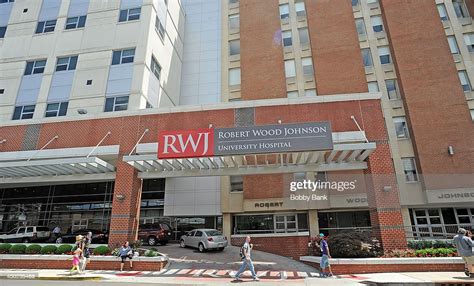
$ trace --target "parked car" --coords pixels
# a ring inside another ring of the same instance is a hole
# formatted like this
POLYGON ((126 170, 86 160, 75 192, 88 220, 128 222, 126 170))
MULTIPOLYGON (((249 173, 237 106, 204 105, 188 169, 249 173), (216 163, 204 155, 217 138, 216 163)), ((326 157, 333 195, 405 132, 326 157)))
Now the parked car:
POLYGON ((76 241, 76 236, 79 235, 85 236, 89 233, 87 232, 92 232, 92 238, 91 243, 96 244, 103 244, 108 243, 108 233, 97 230, 89 229, 82 229, 74 232, 62 235, 56 239, 56 243, 58 244, 65 243, 75 243, 76 241))
POLYGON ((195 229, 182 236, 180 239, 180 246, 184 248, 189 247, 198 248, 199 252, 203 252, 207 250, 216 249, 219 251, 223 251, 225 247, 227 247, 228 243, 227 238, 220 231, 213 229, 195 229))
POLYGON ((165 246, 172 237, 172 232, 171 228, 168 224, 164 223, 150 223, 148 224, 144 224, 139 226, 138 237, 140 240, 146 242, 149 246, 154 246, 158 243, 165 246))
POLYGON ((27 226, 25 227, 18 227, 13 229, 6 234, 0 235, 0 242, 21 242, 25 243, 34 242, 43 242, 47 241, 50 237, 51 233, 48 227, 42 226, 27 226))

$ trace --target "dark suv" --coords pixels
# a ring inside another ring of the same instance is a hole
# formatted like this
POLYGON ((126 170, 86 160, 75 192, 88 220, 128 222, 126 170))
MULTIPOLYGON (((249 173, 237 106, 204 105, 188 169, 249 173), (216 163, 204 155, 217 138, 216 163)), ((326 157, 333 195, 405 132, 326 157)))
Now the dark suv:
POLYGON ((172 236, 172 231, 169 225, 165 223, 151 223, 149 224, 144 224, 139 226, 138 236, 141 241, 145 241, 149 246, 154 246, 158 243, 162 245, 166 245, 172 236))

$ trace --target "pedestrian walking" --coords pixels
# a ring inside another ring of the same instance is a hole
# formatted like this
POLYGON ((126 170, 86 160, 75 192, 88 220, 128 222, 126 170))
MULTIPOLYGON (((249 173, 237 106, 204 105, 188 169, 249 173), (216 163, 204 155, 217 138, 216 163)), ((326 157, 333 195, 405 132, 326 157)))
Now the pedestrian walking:
POLYGON ((126 259, 129 258, 130 268, 133 268, 132 260, 133 256, 133 251, 131 247, 130 246, 128 241, 126 241, 122 247, 120 249, 118 255, 121 259, 120 271, 123 271, 123 267, 126 259))
POLYGON ((323 233, 320 233, 320 247, 322 255, 322 256, 320 264, 321 272, 321 277, 325 278, 333 276, 333 275, 329 261, 329 258, 331 258, 329 248, 326 237, 323 233))
POLYGON ((72 266, 71 270, 70 271, 71 273, 75 271, 80 274, 81 272, 82 274, 82 268, 81 261, 83 252, 81 240, 82 240, 82 236, 77 236, 76 239, 76 247, 73 253, 72 266))
POLYGON ((90 262, 90 246, 92 239, 92 232, 88 232, 86 236, 84 237, 82 241, 83 253, 84 260, 82 266, 82 272, 84 272, 86 268, 86 267, 90 262))
POLYGON ((61 228, 58 224, 53 230, 52 232, 56 239, 58 239, 60 235, 61 231, 61 228))
POLYGON ((240 276, 245 270, 248 267, 250 271, 254 281, 259 281, 259 279, 256 274, 255 272, 253 263, 251 257, 251 250, 253 246, 250 242, 251 240, 250 236, 247 236, 244 245, 241 247, 240 252, 240 257, 242 261, 242 264, 239 270, 234 276, 234 277, 236 281, 241 281, 240 276))
POLYGON ((457 249, 458 255, 461 256, 465 263, 465 275, 474 278, 474 258, 473 247, 474 245, 471 237, 472 235, 471 233, 462 228, 459 228, 458 233, 453 239, 453 243, 454 243, 457 249))

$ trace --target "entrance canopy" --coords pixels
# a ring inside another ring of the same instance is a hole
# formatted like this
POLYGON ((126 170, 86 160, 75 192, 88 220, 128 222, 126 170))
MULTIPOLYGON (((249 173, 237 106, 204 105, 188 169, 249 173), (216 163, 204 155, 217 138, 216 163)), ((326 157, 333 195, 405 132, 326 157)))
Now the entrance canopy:
POLYGON ((193 158, 157 158, 158 143, 150 144, 140 144, 137 149, 138 155, 124 156, 123 160, 138 170, 140 178, 156 178, 198 176, 217 176, 284 173, 304 172, 309 171, 327 171, 358 170, 367 168, 366 158, 375 150, 377 144, 370 142, 365 142, 365 132, 354 131, 356 132, 347 132, 333 133, 332 137, 334 144, 331 150, 292 152, 280 152, 260 154, 236 155, 218 155, 193 158))

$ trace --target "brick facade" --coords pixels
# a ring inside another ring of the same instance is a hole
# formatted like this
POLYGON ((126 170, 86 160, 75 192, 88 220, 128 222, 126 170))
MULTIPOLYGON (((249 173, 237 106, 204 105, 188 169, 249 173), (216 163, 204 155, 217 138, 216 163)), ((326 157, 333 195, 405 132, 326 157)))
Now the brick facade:
POLYGON ((457 71, 435 3, 430 1, 386 0, 380 1, 386 28, 391 44, 391 50, 403 99, 417 161, 418 171, 424 174, 424 184, 426 189, 445 189, 469 187, 473 187, 474 183, 471 175, 474 171, 474 128, 464 93, 461 87, 457 71), (463 180, 444 177, 431 176, 435 174, 464 174, 471 179, 463 180), (448 146, 453 146, 455 155, 448 155, 448 146), (430 45, 425 43, 436 43, 430 45))
MULTIPOLYGON (((290 257, 298 261, 301 256, 308 255, 308 248, 309 236, 284 236, 280 237, 276 236, 270 236, 266 237, 251 237, 251 244, 253 244, 253 249, 255 250, 267 252, 287 257, 290 257)), ((231 244, 235 246, 242 246, 245 241, 245 237, 231 237, 231 244)))

